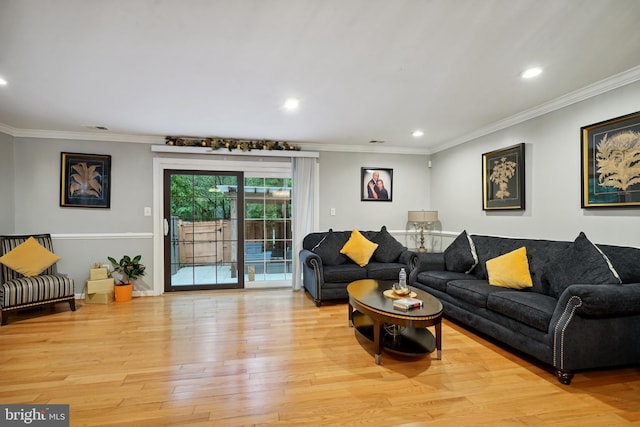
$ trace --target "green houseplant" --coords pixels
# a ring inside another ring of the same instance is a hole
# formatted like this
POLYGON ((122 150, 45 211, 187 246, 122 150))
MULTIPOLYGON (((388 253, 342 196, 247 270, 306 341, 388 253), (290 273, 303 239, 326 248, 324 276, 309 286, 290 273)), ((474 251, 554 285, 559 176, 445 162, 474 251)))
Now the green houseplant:
POLYGON ((118 261, 112 257, 107 257, 107 258, 115 269, 113 270, 121 275, 120 281, 116 284, 115 291, 115 297, 117 302, 124 302, 132 299, 133 282, 140 277, 145 275, 146 266, 140 263, 141 255, 138 255, 132 258, 129 256, 125 255, 118 261))

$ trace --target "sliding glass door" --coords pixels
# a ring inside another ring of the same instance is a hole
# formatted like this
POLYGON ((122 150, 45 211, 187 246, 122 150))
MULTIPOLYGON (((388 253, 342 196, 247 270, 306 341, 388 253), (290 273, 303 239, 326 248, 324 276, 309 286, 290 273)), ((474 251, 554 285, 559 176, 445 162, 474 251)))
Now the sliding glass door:
POLYGON ((164 174, 164 210, 165 232, 164 241, 165 291, 291 286, 293 256, 292 251, 292 212, 291 199, 292 179, 281 175, 245 177, 243 172, 232 172, 177 170, 165 169, 164 174))
POLYGON ((243 227, 239 226, 244 220, 242 183, 244 174, 236 172, 223 172, 164 170, 164 213, 165 291, 208 289, 244 288, 244 275, 240 274, 243 264, 243 227))

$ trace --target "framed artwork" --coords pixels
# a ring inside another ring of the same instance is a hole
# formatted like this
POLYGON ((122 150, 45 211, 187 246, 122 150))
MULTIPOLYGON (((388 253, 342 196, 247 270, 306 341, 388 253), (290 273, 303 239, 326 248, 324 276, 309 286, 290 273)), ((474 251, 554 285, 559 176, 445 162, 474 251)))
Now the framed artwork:
POLYGON ((392 201, 393 189, 393 169, 386 168, 366 167, 361 167, 361 201, 390 202, 392 201))
POLYGON ((110 208, 111 155, 102 155, 62 152, 61 157, 61 172, 60 207, 105 208, 110 208))
POLYGON ((524 181, 525 177, 525 143, 482 154, 482 178, 483 210, 520 210, 525 209, 524 181))
POLYGON ((627 115, 581 127, 581 155, 582 161, 581 172, 582 208, 601 207, 623 207, 640 206, 640 111, 627 115))

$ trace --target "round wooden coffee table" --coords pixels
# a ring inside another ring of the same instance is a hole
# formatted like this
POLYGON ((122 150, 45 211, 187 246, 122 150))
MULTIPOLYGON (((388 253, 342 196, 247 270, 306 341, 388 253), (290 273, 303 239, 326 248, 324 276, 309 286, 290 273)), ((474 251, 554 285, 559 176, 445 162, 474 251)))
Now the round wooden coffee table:
POLYGON ((349 325, 355 328, 356 332, 374 343, 376 364, 380 364, 382 350, 403 355, 417 356, 427 354, 437 350, 437 359, 441 360, 441 325, 443 306, 437 298, 421 290, 411 287, 409 288, 418 295, 414 297, 423 301, 423 307, 406 311, 393 308, 393 300, 383 295, 384 291, 392 288, 394 282, 370 279, 364 279, 350 283, 347 287, 349 298, 349 325), (426 327, 435 326, 435 337, 426 327))

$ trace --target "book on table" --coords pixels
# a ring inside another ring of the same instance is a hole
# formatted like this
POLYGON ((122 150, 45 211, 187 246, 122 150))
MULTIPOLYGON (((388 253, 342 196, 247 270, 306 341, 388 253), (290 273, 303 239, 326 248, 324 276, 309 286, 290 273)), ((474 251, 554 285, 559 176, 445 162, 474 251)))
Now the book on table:
POLYGON ((419 299, 408 297, 404 298, 401 298, 394 301, 393 304, 394 308, 406 311, 413 309, 420 308, 423 306, 423 301, 419 299))

